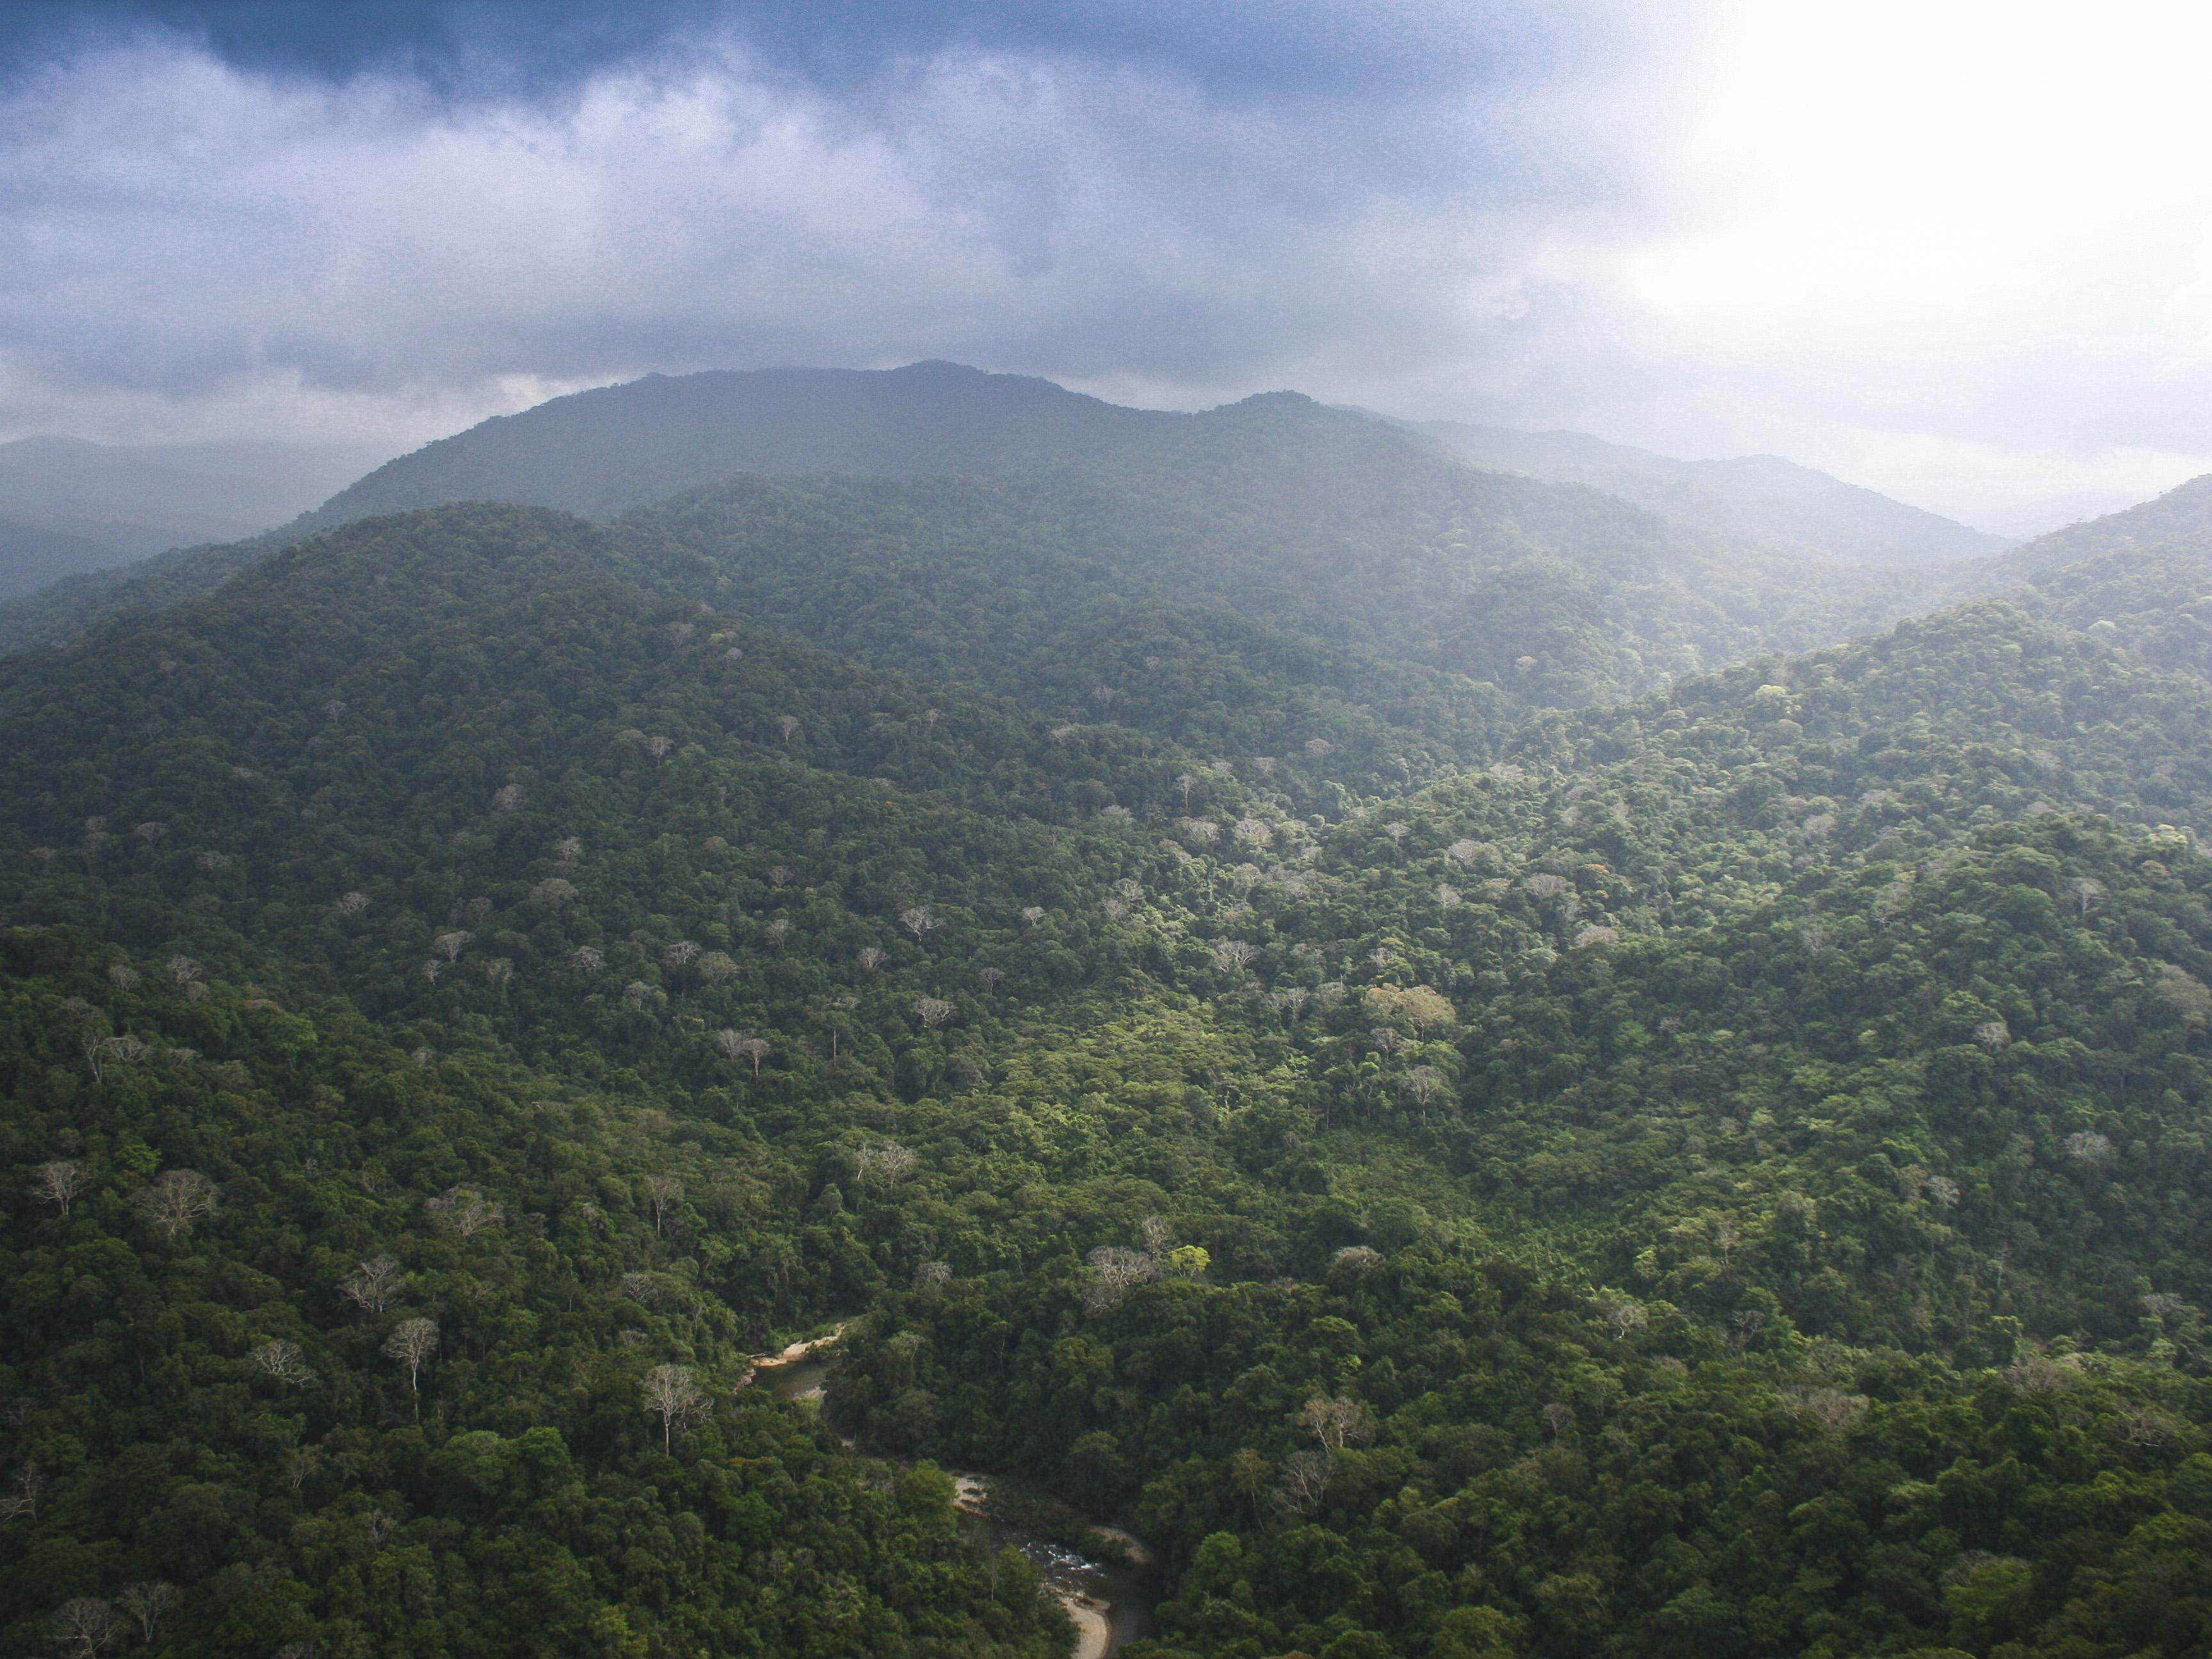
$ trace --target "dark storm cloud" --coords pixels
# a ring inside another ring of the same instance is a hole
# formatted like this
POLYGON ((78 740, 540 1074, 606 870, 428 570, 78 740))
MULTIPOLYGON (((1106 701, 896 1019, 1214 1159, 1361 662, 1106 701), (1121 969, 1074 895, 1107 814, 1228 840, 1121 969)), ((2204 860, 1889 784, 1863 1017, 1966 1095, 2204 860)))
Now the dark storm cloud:
POLYGON ((1607 5, 1492 11, 1452 3, 690 6, 605 13, 578 6, 168 6, 11 12, 0 193, 0 424, 163 422, 219 408, 252 426, 281 408, 311 423, 428 427, 563 386, 644 372, 776 362, 894 362, 933 354, 1070 377, 1136 395, 1189 402, 1300 379, 1340 395, 1426 376, 1512 372, 1518 331, 1565 301, 1541 294, 1545 252, 1638 210, 1644 129, 1663 109, 1666 55, 1607 5))

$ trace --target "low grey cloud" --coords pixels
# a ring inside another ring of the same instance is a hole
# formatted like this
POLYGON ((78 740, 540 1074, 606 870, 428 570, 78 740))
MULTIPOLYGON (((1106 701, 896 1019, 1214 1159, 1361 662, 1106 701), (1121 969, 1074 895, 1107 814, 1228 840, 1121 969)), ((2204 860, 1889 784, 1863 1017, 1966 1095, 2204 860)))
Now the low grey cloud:
POLYGON ((1063 52, 954 49, 894 61, 838 93, 766 69, 741 34, 706 33, 592 68, 551 97, 453 98, 403 75, 368 72, 337 81, 241 68, 185 37, 148 35, 79 47, 18 76, 0 104, 0 423, 160 428, 196 420, 434 426, 457 410, 642 370, 774 362, 885 362, 946 355, 1197 402, 1303 375, 1372 391, 1510 345, 1532 266, 1563 238, 1604 236, 1645 195, 1637 143, 1594 119, 1606 75, 1650 76, 1652 53, 1624 52, 1625 30, 1588 20, 1590 39, 1546 62, 1501 51, 1502 73, 1394 88, 1212 88, 1173 65, 1063 52))
POLYGON ((1412 0, 1223 8, 1212 28, 1137 5, 1067 8, 1047 30, 1032 8, 867 9, 848 40, 774 15, 686 8, 520 76, 472 73, 500 52, 496 31, 434 58, 376 34, 269 40, 149 24, 25 35, 0 92, 0 434, 53 429, 114 438, 299 434, 410 443, 562 390, 648 372, 790 362, 886 365, 933 356, 1040 374, 1128 400, 1191 407, 1275 386, 1414 414, 1590 429, 1686 454, 1776 449, 1951 509, 2094 487, 2159 488, 2212 455, 2204 260, 2212 179, 2193 100, 2154 119, 2135 110, 2136 58, 2160 28, 2174 93, 2212 57, 2212 34, 2170 27, 2175 7, 2125 4, 2103 58, 2059 38, 2053 6, 2007 6, 2008 38, 1983 0, 1796 7, 1461 7, 1412 0))

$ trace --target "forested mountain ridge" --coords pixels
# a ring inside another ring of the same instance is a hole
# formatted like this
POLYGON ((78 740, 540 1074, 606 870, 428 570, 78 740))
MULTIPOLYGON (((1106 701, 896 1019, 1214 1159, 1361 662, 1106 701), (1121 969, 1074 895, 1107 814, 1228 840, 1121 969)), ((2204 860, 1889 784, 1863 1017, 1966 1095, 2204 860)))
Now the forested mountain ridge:
POLYGON ((2189 481, 2147 502, 2058 530, 2030 541, 1990 562, 1987 568, 1994 576, 2021 580, 2122 550, 2148 548, 2172 541, 2197 538, 2212 530, 2212 474, 2189 481))
MULTIPOLYGON (((1106 610, 1133 604, 1240 616, 1296 645, 1367 658, 1366 673, 1402 674, 1413 664, 1487 684, 1504 706, 1569 706, 1614 700, 1759 649, 1800 648, 1881 625, 1899 612, 1909 590, 1832 575, 1774 556, 1718 554, 1652 515, 1595 491, 1463 469, 1379 425, 1283 393, 1193 417, 1174 446, 1116 470, 1075 465, 984 481, 730 481, 628 515, 624 527, 710 561, 729 599, 783 626, 919 672, 942 672, 959 663, 1030 686, 1062 667, 1066 637, 1114 638, 1106 610)), ((1133 661, 1096 663, 1107 693, 1141 695, 1146 675, 1133 661)), ((1089 693, 1069 672, 1048 695, 1089 693)))
POLYGON ((514 416, 495 417, 384 465, 290 526, 295 535, 377 514, 470 500, 549 506, 599 520, 735 474, 988 475, 1077 460, 1105 461, 1125 451, 1171 444, 1194 416, 1110 404, 1038 378, 993 373, 931 361, 888 371, 787 368, 654 376, 557 398, 514 416))
POLYGON ((1571 432, 1532 432, 1433 420, 1403 423, 1477 465, 1549 480, 1589 484, 1708 534, 1795 551, 1833 562, 1916 569, 1998 553, 2008 541, 1771 455, 1686 461, 1571 432))
POLYGON ((1916 601, 1912 590, 1881 578, 1807 570, 1800 560, 1711 542, 1594 491, 1479 472, 1410 434, 1290 394, 1270 394, 1194 416, 1121 409, 1036 380, 927 363, 878 374, 797 370, 648 380, 578 395, 483 426, 391 464, 283 532, 232 546, 167 555, 126 577, 88 577, 0 608, 0 649, 61 642, 100 617, 175 604, 303 536, 378 511, 471 498, 551 506, 602 518, 744 475, 901 477, 927 514, 930 477, 984 478, 1010 491, 1065 547, 1133 565, 1132 577, 1158 586, 1160 557, 1130 526, 1165 527, 1177 547, 1205 543, 1279 599, 1286 581, 1279 544, 1338 575, 1364 567, 1397 585, 1402 620, 1439 594, 1526 641, 1509 652, 1503 636, 1427 639, 1399 625, 1417 655, 1479 678, 1504 678, 1510 698, 1557 704, 1620 695, 1761 647, 1796 648, 1883 624, 1916 601))
POLYGON ((1037 642, 915 639, 897 672, 895 629, 766 556, 830 533, 927 588, 1004 505, 892 535, 913 495, 815 483, 706 498, 610 527, 530 510, 461 507, 355 525, 257 566, 220 592, 0 666, 0 895, 8 1005, 4 1577, 9 1651, 36 1652, 70 1597, 148 1607, 156 1653, 1038 1652, 1060 1639, 1019 1564, 975 1556, 951 1530, 943 1483, 865 1454, 971 1459, 1138 1524, 1169 1561, 1174 1595, 1148 1656, 1802 1654, 2194 1654, 2210 1595, 2202 1179, 2212 907, 2182 824, 2203 821, 2212 689, 2016 604, 1979 605, 1854 644, 1692 678, 1626 705, 1499 720, 1484 768, 1319 814, 1225 722, 1067 717, 1037 642), (763 1342, 856 1315, 830 1405, 863 1455, 734 1382, 763 1342))

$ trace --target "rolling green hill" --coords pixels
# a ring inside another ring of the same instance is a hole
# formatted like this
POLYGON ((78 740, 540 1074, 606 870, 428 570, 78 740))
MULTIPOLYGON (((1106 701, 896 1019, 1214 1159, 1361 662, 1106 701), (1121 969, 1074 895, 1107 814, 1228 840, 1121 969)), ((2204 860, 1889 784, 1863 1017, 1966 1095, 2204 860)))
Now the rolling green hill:
POLYGON ((2205 1121, 2212 1077, 2212 879, 2185 827, 2212 821, 2212 691, 2188 655, 2073 623, 2191 585, 2189 566, 2112 568, 1795 655, 1661 524, 1588 491, 1480 479, 1387 432, 1272 398, 1189 425, 1211 446, 1108 475, 1085 466, 972 481, 736 480, 605 525, 539 508, 464 505, 362 520, 252 564, 220 589, 0 663, 0 1084, 2 1652, 41 1652, 64 1606, 152 1608, 155 1654, 1064 1653, 1066 1627, 1028 1566, 960 1533, 940 1463, 1022 1477, 1159 1552, 1171 1595, 1136 1659, 1515 1656, 2197 1654, 2212 1603, 2205 1121), (824 1421, 743 1384, 752 1352, 847 1320, 824 1421), (1470 671, 1541 635, 1560 703, 1470 671))

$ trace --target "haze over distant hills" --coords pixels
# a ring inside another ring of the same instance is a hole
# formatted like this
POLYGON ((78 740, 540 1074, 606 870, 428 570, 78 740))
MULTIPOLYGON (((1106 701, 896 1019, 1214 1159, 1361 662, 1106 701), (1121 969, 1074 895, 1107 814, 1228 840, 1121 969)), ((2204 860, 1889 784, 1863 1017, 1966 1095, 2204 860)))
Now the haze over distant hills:
POLYGON ((1689 461, 1565 430, 1539 433, 1449 422, 1405 422, 1477 465, 1551 480, 1592 485, 1712 534, 1765 544, 1842 563, 1911 568, 1992 555, 2009 545, 2009 541, 1776 456, 1689 461))
POLYGON ((1182 428, 1191 416, 1113 405, 1038 378, 994 374, 934 361, 889 371, 791 368, 658 375, 558 398, 514 416, 494 418, 385 464, 306 517, 295 530, 321 529, 373 514, 472 499, 544 505, 599 519, 740 472, 887 475, 997 474, 1027 466, 1103 459, 1182 428))
MULTIPOLYGON (((743 509, 690 520, 702 533, 780 550, 817 514, 811 497, 729 489, 731 481, 772 476, 901 480, 892 490, 832 492, 855 560, 892 555, 868 580, 866 611, 949 547, 940 582, 980 580, 972 603, 995 615, 1011 589, 1041 581, 1035 612, 970 645, 989 657, 1015 636, 1050 650, 1039 619, 1073 615, 1075 593, 1093 590, 1226 611, 1313 642, 1498 684, 1511 705, 1570 706, 1650 688, 1669 676, 1881 625, 1910 606, 1905 596, 1757 547, 1722 542, 1598 490, 1474 469, 1413 433, 1283 392, 1194 415, 1121 408, 1036 380, 929 362, 887 372, 785 370, 653 378, 569 397, 477 427, 384 465, 281 532, 232 547, 167 556, 100 592, 85 582, 56 589, 0 617, 0 642, 15 646, 63 636, 106 610, 153 607, 204 590, 289 540, 376 515, 478 499, 556 508, 602 520, 713 486, 743 509), (920 482, 948 474, 995 486, 948 491, 920 482)), ((835 530, 810 556, 818 563, 840 544, 835 530)))
POLYGON ((477 429, 377 471, 308 523, 8 606, 0 683, 0 1659, 114 1649, 108 1596, 161 1613, 161 1654, 446 1652, 471 1659, 693 1651, 1066 1659, 1069 1632, 1019 1556, 974 1549, 937 1466, 1033 1483, 1040 1527, 1086 1550, 1127 1527, 1166 1565, 1153 1630, 1124 1659, 1678 1658, 2200 1659, 2212 1601, 2212 479, 2000 557, 1856 568, 1681 521, 1596 488, 1474 466, 1419 433, 1281 392, 1189 416, 1118 410, 1039 382, 928 365, 878 375, 708 376, 609 389, 477 429), (835 1327, 818 1413, 764 1387, 754 1357, 835 1327))
POLYGON ((234 541, 285 522, 323 499, 374 460, 376 451, 354 445, 219 441, 150 446, 115 446, 58 436, 38 436, 0 444, 0 597, 26 592, 68 574, 123 564, 175 547, 234 541))

